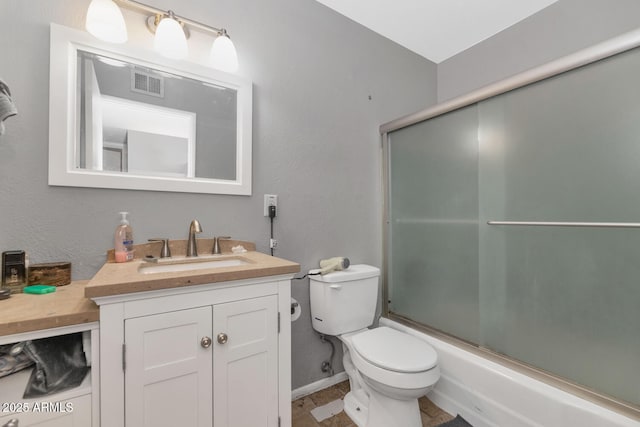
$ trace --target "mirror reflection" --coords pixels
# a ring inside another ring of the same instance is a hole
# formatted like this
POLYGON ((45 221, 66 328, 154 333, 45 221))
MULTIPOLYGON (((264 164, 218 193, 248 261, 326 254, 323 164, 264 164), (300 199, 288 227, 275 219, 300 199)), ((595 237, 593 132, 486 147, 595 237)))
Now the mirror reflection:
POLYGON ((123 174, 166 177, 207 178, 219 180, 236 180, 238 94, 236 89, 224 87, 86 51, 77 50, 78 86, 76 103, 78 123, 74 167, 109 174, 123 174))

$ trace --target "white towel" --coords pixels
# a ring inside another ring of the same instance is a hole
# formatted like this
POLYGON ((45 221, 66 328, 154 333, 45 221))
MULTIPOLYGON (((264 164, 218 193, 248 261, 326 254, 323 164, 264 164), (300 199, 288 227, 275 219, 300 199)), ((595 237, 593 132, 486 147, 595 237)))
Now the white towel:
POLYGON ((4 120, 8 118, 17 114, 17 109, 11 98, 11 93, 9 88, 7 84, 0 78, 0 135, 4 134, 4 120))

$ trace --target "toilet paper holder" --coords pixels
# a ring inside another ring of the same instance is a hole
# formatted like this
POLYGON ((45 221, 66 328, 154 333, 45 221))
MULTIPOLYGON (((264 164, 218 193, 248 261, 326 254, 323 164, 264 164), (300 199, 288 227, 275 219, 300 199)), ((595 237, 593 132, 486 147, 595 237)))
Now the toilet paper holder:
POLYGON ((292 298, 291 299, 291 322, 295 321, 300 318, 301 314, 301 307, 299 303, 296 299, 292 298))

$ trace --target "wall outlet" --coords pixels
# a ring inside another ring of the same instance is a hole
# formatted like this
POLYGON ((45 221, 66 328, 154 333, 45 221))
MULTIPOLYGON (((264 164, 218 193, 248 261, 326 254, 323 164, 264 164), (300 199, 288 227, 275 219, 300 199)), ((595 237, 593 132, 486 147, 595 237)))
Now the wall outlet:
POLYGON ((278 195, 266 194, 264 196, 264 216, 267 217, 269 216, 269 212, 268 210, 269 206, 275 206, 276 208, 276 212, 277 214, 277 209, 278 195))

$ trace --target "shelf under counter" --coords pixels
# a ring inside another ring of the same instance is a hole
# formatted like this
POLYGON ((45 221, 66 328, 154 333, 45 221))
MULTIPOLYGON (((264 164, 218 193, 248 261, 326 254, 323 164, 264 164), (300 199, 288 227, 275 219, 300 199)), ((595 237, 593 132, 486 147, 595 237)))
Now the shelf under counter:
POLYGON ((0 344, 11 344, 23 341, 40 339, 76 333, 82 333, 84 355, 90 367, 80 385, 46 395, 29 398, 22 397, 35 367, 34 365, 0 378, 0 425, 4 425, 11 420, 17 420, 20 426, 42 425, 71 426, 99 426, 99 339, 99 321, 87 322, 23 332, 0 336, 0 344))
MULTIPOLYGON (((32 366, 22 370, 0 378, 0 403, 4 404, 22 402, 27 403, 31 409, 35 403, 46 402, 56 402, 69 400, 74 398, 92 393, 91 369, 88 371, 83 381, 79 386, 48 395, 31 398, 23 398, 23 394, 25 390, 33 369, 32 366)), ((9 410, 14 409, 9 407, 3 408, 0 407, 0 414, 4 414, 9 410)))

